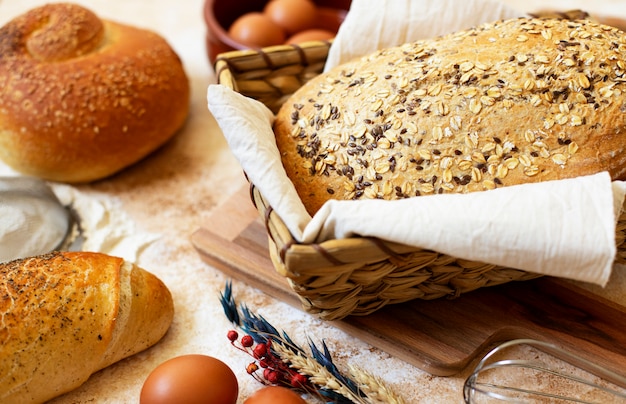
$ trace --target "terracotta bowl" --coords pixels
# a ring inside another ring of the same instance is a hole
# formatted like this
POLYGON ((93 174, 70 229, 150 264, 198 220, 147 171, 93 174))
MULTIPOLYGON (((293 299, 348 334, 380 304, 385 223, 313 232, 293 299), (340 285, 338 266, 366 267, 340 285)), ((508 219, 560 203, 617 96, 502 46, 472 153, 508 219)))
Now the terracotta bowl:
MULTIPOLYGON (((232 23, 240 16, 248 12, 261 11, 269 0, 206 0, 203 8, 204 19, 207 26, 206 45, 209 60, 212 66, 220 53, 236 50, 250 49, 250 47, 237 42, 228 35, 228 30, 232 23)), ((314 0, 318 8, 318 28, 336 32, 343 21, 350 6, 352 0, 314 0)))

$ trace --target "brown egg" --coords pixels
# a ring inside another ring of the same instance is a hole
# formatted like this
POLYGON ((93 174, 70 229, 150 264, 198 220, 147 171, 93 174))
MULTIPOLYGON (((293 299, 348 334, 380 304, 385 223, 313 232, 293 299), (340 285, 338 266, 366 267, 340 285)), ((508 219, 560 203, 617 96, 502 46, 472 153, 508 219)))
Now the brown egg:
POLYGON ((162 363, 153 370, 144 382, 140 395, 140 404, 164 404, 169 403, 204 404, 236 404, 238 396, 238 382, 233 372, 224 362, 209 356, 192 354, 173 358, 162 363))
POLYGON ((306 401, 299 395, 295 392, 287 388, 279 386, 267 386, 258 390, 244 401, 244 404, 306 404, 306 401))
POLYGON ((296 44, 308 41, 326 41, 332 39, 335 35, 334 33, 326 30, 318 29, 309 29, 295 34, 286 40, 285 44, 296 44))
POLYGON ((229 35, 236 41, 250 47, 263 47, 285 43, 284 42, 286 35, 284 30, 265 14, 258 12, 251 12, 243 15, 236 20, 229 29, 229 35))
POLYGON ((316 6, 311 0, 272 0, 264 7, 264 13, 277 24, 283 28, 288 35, 294 34, 301 31, 309 29, 314 27, 316 20, 317 11, 316 6))

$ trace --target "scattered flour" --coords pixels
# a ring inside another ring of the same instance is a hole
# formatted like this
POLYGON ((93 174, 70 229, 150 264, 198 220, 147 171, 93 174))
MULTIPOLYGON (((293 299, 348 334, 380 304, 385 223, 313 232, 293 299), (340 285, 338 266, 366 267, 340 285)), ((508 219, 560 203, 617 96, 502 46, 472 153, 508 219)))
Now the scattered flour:
POLYGON ((19 195, 1 194, 0 199, 0 262, 46 253, 58 247, 65 237, 69 229, 69 224, 67 220, 67 215, 62 208, 54 206, 51 202, 27 196, 19 195))
POLYGON ((138 231, 135 227, 134 223, 123 211, 119 203, 108 196, 87 195, 68 185, 57 184, 52 187, 55 193, 63 204, 71 207, 78 216, 83 239, 81 250, 86 251, 100 252, 119 257, 140 265, 141 257, 146 248, 159 239, 161 235, 138 231))

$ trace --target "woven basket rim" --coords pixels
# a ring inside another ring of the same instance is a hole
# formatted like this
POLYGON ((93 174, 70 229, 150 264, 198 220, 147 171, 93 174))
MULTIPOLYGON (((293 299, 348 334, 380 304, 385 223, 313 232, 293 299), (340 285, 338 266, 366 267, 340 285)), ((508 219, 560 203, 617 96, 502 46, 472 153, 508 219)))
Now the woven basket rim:
POLYGON ((257 61, 258 64, 265 64, 265 67, 272 69, 286 65, 298 63, 302 65, 309 65, 312 61, 320 58, 316 54, 319 52, 327 53, 333 42, 332 38, 331 40, 318 40, 305 42, 298 44, 278 45, 257 49, 234 50, 217 55, 214 67, 216 74, 217 83, 227 85, 236 90, 236 83, 224 80, 224 74, 231 75, 239 70, 239 66, 251 61, 257 61))

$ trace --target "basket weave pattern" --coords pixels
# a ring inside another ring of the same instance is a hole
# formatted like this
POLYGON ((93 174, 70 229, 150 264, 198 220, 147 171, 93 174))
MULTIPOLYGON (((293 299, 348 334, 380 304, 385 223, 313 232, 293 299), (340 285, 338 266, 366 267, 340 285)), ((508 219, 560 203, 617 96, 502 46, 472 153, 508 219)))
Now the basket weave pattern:
MULTIPOLYGON (((304 309, 327 320, 336 320, 351 315, 367 315, 387 305, 418 299, 428 300, 444 297, 455 297, 470 291, 513 281, 531 280, 541 275, 491 264, 464 260, 436 252, 374 238, 359 237, 327 241, 319 244, 302 244, 295 240, 280 217, 273 210, 255 186, 251 183, 251 198, 264 221, 268 232, 270 256, 277 271, 288 280, 292 288, 300 298, 304 309)), ((289 96, 309 79, 321 73, 330 47, 329 42, 311 42, 297 46, 276 46, 258 51, 252 50, 228 52, 219 56, 215 65, 218 82, 244 95, 261 101, 275 113, 289 96)), ((617 263, 626 264, 626 213, 622 213, 616 229, 617 263)))

